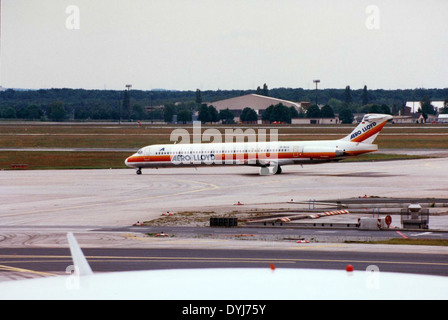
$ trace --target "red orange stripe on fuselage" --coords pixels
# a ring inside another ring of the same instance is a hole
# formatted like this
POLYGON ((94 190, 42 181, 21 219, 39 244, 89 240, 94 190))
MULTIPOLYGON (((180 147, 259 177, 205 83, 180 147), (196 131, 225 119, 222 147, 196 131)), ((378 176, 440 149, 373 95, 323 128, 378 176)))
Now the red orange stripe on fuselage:
MULTIPOLYGON (((215 154, 215 161, 236 160, 253 160, 276 159, 300 159, 307 158, 325 159, 336 158, 336 152, 323 152, 301 153, 285 152, 283 153, 278 153, 276 158, 274 153, 260 154, 249 153, 227 154, 215 154)), ((130 163, 160 162, 172 162, 175 155, 153 155, 149 156, 134 156, 131 157, 126 160, 130 163)), ((359 151, 351 151, 345 152, 349 155, 352 156, 374 151, 377 150, 361 150, 359 151)))

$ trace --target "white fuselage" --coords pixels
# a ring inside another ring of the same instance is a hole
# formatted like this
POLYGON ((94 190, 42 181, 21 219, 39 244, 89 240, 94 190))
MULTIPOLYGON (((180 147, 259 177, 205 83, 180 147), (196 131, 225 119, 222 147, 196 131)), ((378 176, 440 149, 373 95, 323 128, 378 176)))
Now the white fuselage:
POLYGON ((146 146, 124 161, 127 166, 138 168, 155 168, 171 166, 231 165, 244 165, 265 166, 322 163, 320 162, 338 161, 348 157, 379 150, 376 145, 337 140, 329 140, 327 141, 306 141, 243 143, 199 144, 161 145, 146 146))
MULTIPOLYGON (((378 147, 373 142, 387 122, 393 118, 389 115, 377 114, 367 114, 353 131, 344 138, 337 140, 297 141, 256 142, 222 143, 154 145, 145 147, 125 160, 126 166, 137 168, 137 173, 141 174, 141 168, 154 168, 174 166, 228 165, 250 165, 265 168, 270 167, 277 167, 276 173, 281 173, 281 166, 299 164, 313 164, 334 161, 338 161, 351 156, 377 151, 378 147)), ((265 169, 259 173, 266 173, 265 169)))

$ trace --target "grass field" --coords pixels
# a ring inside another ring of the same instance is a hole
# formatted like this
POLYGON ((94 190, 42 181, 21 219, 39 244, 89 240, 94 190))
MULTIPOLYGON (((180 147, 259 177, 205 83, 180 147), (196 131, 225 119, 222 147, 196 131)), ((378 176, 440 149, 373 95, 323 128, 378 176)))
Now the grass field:
POLYGON ((126 168, 124 161, 131 153, 115 152, 0 152, 0 169, 11 169, 18 165, 17 170, 21 170, 20 165, 26 165, 26 169, 96 169, 111 168, 115 169, 120 168, 126 168))
MULTIPOLYGON (((29 169, 98 168, 124 168, 124 159, 131 153, 117 152, 19 152, 11 152, 1 151, 1 148, 117 148, 138 149, 143 146, 154 144, 171 144, 170 136, 174 129, 185 129, 192 135, 192 125, 177 126, 144 125, 140 127, 136 125, 100 124, 72 124, 20 123, 2 122, 0 126, 0 169, 10 169, 12 164, 27 164, 29 169)), ((381 148, 404 149, 448 149, 448 126, 434 125, 387 125, 375 142, 381 148)), ((241 129, 243 134, 249 129, 257 130, 263 128, 267 128, 267 135, 269 139, 270 129, 278 130, 278 139, 282 141, 305 140, 338 139, 350 133, 354 126, 343 125, 339 126, 319 126, 315 125, 299 126, 255 126, 233 127, 216 125, 218 126, 202 126, 202 132, 212 128, 217 129, 223 134, 236 129, 241 129)), ((415 156, 397 155, 374 154, 356 157, 356 161, 372 161, 416 158, 415 156)))

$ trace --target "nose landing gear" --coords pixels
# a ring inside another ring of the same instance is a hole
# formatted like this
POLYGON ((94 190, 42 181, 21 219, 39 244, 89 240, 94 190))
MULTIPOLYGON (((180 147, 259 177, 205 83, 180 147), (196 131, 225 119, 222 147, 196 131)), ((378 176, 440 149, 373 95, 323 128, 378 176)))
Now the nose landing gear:
POLYGON ((138 175, 141 175, 142 173, 141 167, 140 169, 139 167, 136 171, 137 176, 138 175))

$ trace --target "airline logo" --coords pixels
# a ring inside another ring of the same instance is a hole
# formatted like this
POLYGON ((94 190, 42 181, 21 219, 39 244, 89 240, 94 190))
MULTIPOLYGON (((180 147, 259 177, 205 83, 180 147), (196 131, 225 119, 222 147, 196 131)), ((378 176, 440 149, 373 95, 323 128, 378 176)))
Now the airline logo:
POLYGON ((362 128, 362 129, 355 132, 350 136, 351 140, 355 139, 356 138, 362 134, 367 132, 373 128, 376 127, 377 123, 375 122, 373 122, 368 125, 362 128))
POLYGON ((173 162, 177 162, 182 163, 194 161, 196 162, 209 161, 214 161, 216 160, 216 156, 213 154, 202 154, 198 155, 194 154, 196 155, 174 155, 172 159, 173 162))

